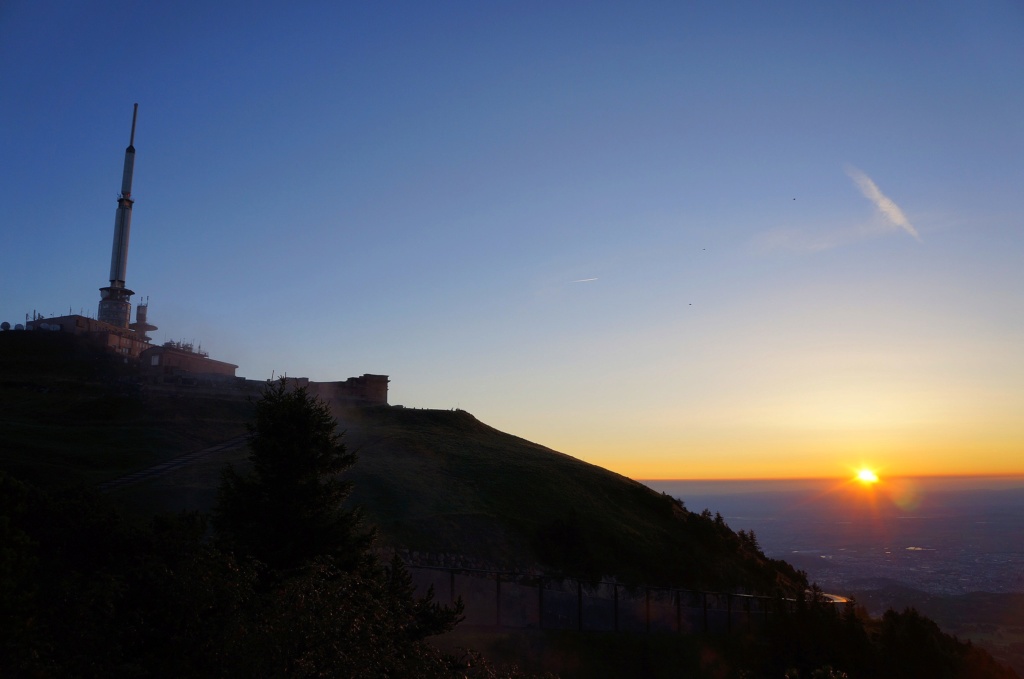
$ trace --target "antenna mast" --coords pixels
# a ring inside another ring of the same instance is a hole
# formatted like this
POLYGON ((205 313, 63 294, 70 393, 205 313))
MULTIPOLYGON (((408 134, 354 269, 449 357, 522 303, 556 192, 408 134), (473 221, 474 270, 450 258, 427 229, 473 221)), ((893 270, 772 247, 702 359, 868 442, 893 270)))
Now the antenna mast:
POLYGON ((125 281, 133 199, 131 194, 135 155, 134 140, 137 119, 138 103, 134 105, 130 142, 125 151, 125 156, 121 192, 117 200, 118 204, 116 212, 109 281, 110 285, 101 289, 101 299, 99 305, 99 320, 123 328, 129 328, 131 306, 130 298, 134 293, 125 287, 125 281))

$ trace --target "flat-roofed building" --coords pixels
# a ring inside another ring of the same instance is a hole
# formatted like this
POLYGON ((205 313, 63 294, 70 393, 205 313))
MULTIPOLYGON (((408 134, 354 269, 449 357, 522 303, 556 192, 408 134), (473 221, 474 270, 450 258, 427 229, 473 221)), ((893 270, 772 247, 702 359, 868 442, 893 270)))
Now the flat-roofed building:
POLYGON ((234 379, 237 365, 211 359, 205 352, 194 350, 190 344, 169 342, 159 346, 151 346, 140 353, 140 371, 143 376, 157 382, 177 381, 184 377, 219 380, 234 379))
POLYGON ((80 336, 85 336, 97 344, 117 354, 136 360, 143 351, 152 345, 134 331, 81 315, 72 314, 64 316, 45 318, 37 318, 27 322, 26 330, 65 332, 80 336))

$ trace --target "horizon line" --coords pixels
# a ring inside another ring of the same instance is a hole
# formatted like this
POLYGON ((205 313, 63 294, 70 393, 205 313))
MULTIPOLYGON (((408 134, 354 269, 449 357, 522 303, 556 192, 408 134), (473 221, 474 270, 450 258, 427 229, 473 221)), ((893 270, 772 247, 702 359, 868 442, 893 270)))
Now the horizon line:
MULTIPOLYGON (((641 482, 651 481, 660 482, 728 482, 751 481, 825 481, 846 480, 853 476, 808 476, 798 477, 712 477, 690 478, 635 478, 634 480, 641 482)), ((889 479, 947 479, 970 478, 1007 479, 1024 479, 1024 471, 1019 472, 999 473, 960 473, 938 474, 897 474, 881 476, 882 481, 889 479)))

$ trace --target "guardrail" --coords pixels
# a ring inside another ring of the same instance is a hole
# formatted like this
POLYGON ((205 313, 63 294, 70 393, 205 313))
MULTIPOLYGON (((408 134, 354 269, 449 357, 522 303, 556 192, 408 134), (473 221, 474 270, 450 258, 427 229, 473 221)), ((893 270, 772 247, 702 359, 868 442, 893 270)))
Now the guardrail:
POLYGON ((409 565, 409 570, 418 591, 422 593, 432 586, 437 600, 454 602, 461 597, 465 607, 463 624, 506 628, 622 632, 730 633, 742 629, 764 629, 775 615, 794 609, 798 604, 795 600, 778 597, 646 586, 632 587, 609 581, 589 582, 567 578, 448 567, 409 565))

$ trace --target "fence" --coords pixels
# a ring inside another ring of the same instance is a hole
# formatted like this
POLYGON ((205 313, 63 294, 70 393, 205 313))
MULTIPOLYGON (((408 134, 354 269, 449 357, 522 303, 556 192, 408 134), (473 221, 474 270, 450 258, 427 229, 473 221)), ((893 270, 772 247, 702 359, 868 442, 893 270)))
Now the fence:
POLYGON ((592 582, 493 571, 427 566, 408 566, 413 580, 420 594, 432 586, 437 600, 453 602, 461 596, 464 604, 465 624, 496 627, 621 632, 729 633, 743 629, 762 629, 770 624, 772 617, 795 606, 794 600, 752 595, 654 587, 631 587, 608 581, 592 582))

